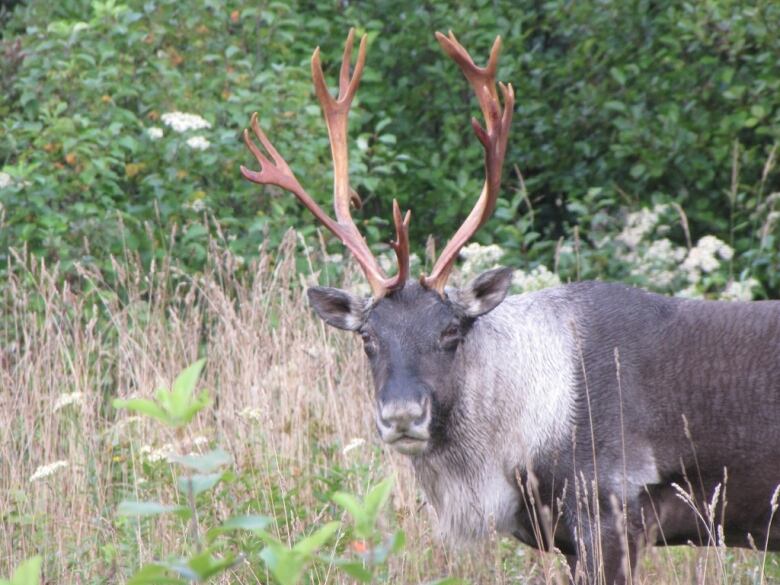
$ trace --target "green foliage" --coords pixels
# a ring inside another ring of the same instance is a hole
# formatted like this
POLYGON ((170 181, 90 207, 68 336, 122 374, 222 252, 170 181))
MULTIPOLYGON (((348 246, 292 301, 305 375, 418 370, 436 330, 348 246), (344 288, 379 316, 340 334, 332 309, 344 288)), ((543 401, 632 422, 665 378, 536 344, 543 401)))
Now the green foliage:
POLYGON ((9 580, 0 578, 0 585, 39 585, 42 562, 42 558, 38 555, 25 561, 18 566, 9 580))
MULTIPOLYGON (((301 582, 312 564, 320 562, 336 566, 362 583, 372 583, 376 569, 386 564, 390 555, 400 552, 404 544, 404 536, 399 530, 385 541, 378 525, 381 513, 390 495, 393 483, 390 477, 370 489, 363 500, 346 492, 333 493, 332 500, 349 512, 355 522, 350 531, 360 538, 360 549, 357 558, 318 554, 339 533, 346 528, 340 520, 332 520, 317 527, 290 546, 270 531, 275 521, 271 516, 253 514, 237 515, 207 530, 203 538, 199 518, 204 517, 203 500, 199 503, 198 496, 211 491, 223 480, 232 480, 233 473, 222 469, 232 463, 232 457, 219 447, 203 454, 167 455, 168 463, 197 473, 179 475, 176 484, 179 493, 187 497, 188 506, 166 504, 155 501, 124 500, 117 507, 117 516, 136 521, 172 514, 190 523, 189 534, 194 535, 195 545, 186 555, 144 565, 128 580, 129 585, 176 584, 195 581, 203 582, 244 562, 261 562, 278 585, 295 585, 301 582), (260 548, 252 541, 243 544, 235 539, 225 539, 237 532, 249 532, 263 544, 260 548), (234 552, 237 545, 241 552, 234 552)), ((135 411, 169 427, 181 430, 192 420, 190 414, 208 406, 210 402, 204 392, 197 400, 198 408, 192 411, 193 397, 205 360, 201 359, 178 374, 171 391, 159 390, 156 401, 114 401, 115 407, 135 411)))
MULTIPOLYGON (((374 246, 388 239, 390 199, 413 209, 412 240, 418 250, 428 232, 444 241, 469 211, 481 186, 482 153, 467 124, 476 104, 455 65, 443 57, 431 33, 452 28, 478 61, 483 61, 496 33, 505 39, 499 77, 516 85, 518 98, 502 196, 495 217, 477 237, 483 243, 500 243, 512 264, 553 263, 556 240, 579 227, 583 252, 599 251, 589 233, 601 218, 632 208, 674 201, 685 209, 693 239, 710 232, 734 247, 742 269, 759 278, 771 294, 778 293, 777 225, 758 238, 778 202, 768 197, 780 188, 770 154, 780 141, 780 78, 776 75, 780 50, 780 4, 772 0, 657 3, 650 0, 596 2, 480 0, 458 3, 352 3, 268 2, 244 7, 231 0, 209 0, 203 3, 69 0, 55 4, 34 0, 18 7, 4 30, 4 58, 0 63, 0 170, 13 178, 0 192, 5 218, 0 255, 12 244, 68 265, 95 262, 110 270, 109 255, 139 254, 147 263, 170 250, 190 268, 199 269, 208 253, 207 236, 215 224, 198 221, 213 217, 228 235, 230 250, 241 256, 253 255, 262 241, 276 247, 290 224, 311 235, 314 221, 292 197, 242 181, 237 167, 251 160, 238 138, 253 111, 308 190, 327 208, 332 179, 326 133, 312 92, 307 62, 313 48, 321 44, 326 75, 334 85, 343 40, 350 25, 369 36, 368 64, 351 118, 350 166, 353 186, 365 201, 357 220, 374 246), (200 115, 211 127, 177 132, 161 122, 162 115, 176 110, 200 115), (197 136, 209 141, 204 151, 188 145, 197 136), (516 165, 526 178, 523 188, 517 188, 516 165)), ((587 275, 619 277, 609 262, 598 261, 587 275)))
POLYGON ((175 380, 171 390, 163 389, 158 389, 155 396, 155 400, 136 398, 125 400, 116 398, 113 402, 114 408, 130 410, 153 418, 171 427, 178 428, 187 425, 197 413, 212 403, 207 391, 203 391, 195 397, 195 386, 201 371, 205 363, 205 358, 196 362, 183 371, 175 380))

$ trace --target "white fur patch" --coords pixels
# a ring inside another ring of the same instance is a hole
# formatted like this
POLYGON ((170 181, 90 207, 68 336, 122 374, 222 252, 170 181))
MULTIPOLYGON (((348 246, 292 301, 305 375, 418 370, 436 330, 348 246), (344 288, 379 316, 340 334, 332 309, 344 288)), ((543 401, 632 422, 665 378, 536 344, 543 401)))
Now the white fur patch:
POLYGON ((537 457, 570 440, 574 402, 576 345, 572 335, 571 316, 561 289, 548 290, 508 298, 494 310, 476 321, 460 349, 457 375, 460 379, 459 402, 450 420, 452 446, 434 455, 424 455, 415 459, 415 469, 425 492, 436 510, 443 533, 450 540, 471 540, 486 536, 493 530, 510 534, 515 528, 515 518, 520 497, 515 481, 515 470, 525 468, 537 457))

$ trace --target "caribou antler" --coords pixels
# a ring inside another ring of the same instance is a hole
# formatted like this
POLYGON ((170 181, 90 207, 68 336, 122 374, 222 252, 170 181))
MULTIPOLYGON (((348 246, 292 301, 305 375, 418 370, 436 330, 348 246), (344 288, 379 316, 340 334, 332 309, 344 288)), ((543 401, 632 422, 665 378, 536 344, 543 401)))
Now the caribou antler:
POLYGON ((504 102, 503 112, 497 95, 495 78, 501 43, 500 37, 496 38, 492 48, 487 66, 483 68, 476 66, 469 54, 450 30, 448 37, 438 32, 436 37, 443 49, 459 66, 475 92, 486 123, 486 128, 482 128, 475 117, 471 120, 474 131, 485 150, 485 182, 477 203, 462 225, 448 243, 434 266, 430 276, 421 275, 421 284, 442 294, 445 285, 459 252, 471 237, 487 220, 494 210, 500 188, 501 174, 514 105, 514 91, 511 85, 499 84, 504 102))
POLYGON ((283 158, 278 153, 259 126, 256 113, 252 115, 251 124, 252 131, 270 156, 270 160, 253 142, 247 129, 243 134, 245 143, 260 164, 260 171, 256 172, 241 166, 241 172, 246 179, 259 184, 274 184, 294 194, 315 216, 326 227, 352 252, 367 278, 375 298, 380 298, 391 291, 403 287, 409 273, 409 248, 408 231, 410 214, 408 210, 403 220, 397 202, 393 201, 393 214, 397 238, 391 245, 395 251, 399 268, 395 276, 387 277, 363 239, 352 218, 350 208, 352 193, 349 186, 347 137, 349 109, 360 82, 364 66, 367 36, 362 37, 353 74, 349 74, 355 29, 351 29, 346 42, 339 77, 339 90, 337 99, 331 96, 324 78, 319 55, 319 48, 315 49, 311 61, 312 78, 328 129, 334 169, 334 199, 335 221, 325 213, 302 187, 283 158))
MULTIPOLYGON (((402 217, 397 201, 393 200, 393 217, 397 238, 390 244, 396 254, 398 266, 395 276, 387 277, 360 234, 351 216, 350 203, 354 195, 349 187, 347 138, 349 109, 360 82, 365 62, 366 36, 361 39, 357 61, 351 78, 350 67, 355 29, 351 29, 346 42, 340 71, 338 98, 331 96, 323 76, 318 47, 311 58, 312 78, 328 129, 334 168, 334 198, 335 220, 326 214, 302 187, 283 158, 278 153, 259 126, 256 112, 251 119, 252 131, 269 155, 270 160, 254 143, 246 129, 243 134, 245 143, 260 164, 259 172, 240 167, 245 179, 261 184, 274 184, 294 194, 314 215, 326 227, 346 245, 360 265, 368 280, 375 298, 381 298, 389 292, 403 287, 409 275, 409 211, 402 217)), ((486 124, 483 129, 474 117, 472 126, 485 151, 485 183, 475 207, 446 246, 429 276, 421 275, 421 285, 443 294, 444 287, 461 248, 492 214, 499 194, 502 168, 514 104, 513 86, 499 83, 504 103, 503 110, 496 89, 495 78, 501 41, 499 36, 494 42, 487 66, 483 69, 477 66, 450 30, 449 37, 437 32, 436 37, 444 50, 460 67, 477 96, 486 124)))

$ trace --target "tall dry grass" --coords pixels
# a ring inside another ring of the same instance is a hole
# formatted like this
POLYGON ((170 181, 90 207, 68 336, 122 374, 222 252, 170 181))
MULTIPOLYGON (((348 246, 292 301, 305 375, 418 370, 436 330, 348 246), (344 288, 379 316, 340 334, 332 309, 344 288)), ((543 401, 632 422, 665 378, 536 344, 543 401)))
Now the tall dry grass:
MULTIPOLYGON (((209 518, 216 521, 241 512, 273 513, 280 538, 294 541, 330 513, 324 493, 334 484, 361 493, 386 474, 396 476, 392 510, 385 523, 399 526, 407 536, 406 552, 391 561, 387 583, 418 583, 445 575, 456 575, 475 583, 560 583, 565 579, 564 563, 552 555, 542 555, 508 540, 495 540, 479 551, 447 551, 437 539, 435 525, 415 486, 406 460, 383 449, 375 437, 368 371, 360 349, 350 335, 327 328, 307 310, 302 280, 294 265, 300 256, 297 236, 290 231, 279 251, 262 250, 247 269, 238 270, 237 259, 214 242, 205 271, 188 275, 166 260, 145 271, 137 258, 116 259, 110 279, 94 268, 81 267, 76 276, 65 277, 58 268, 19 252, 11 258, 2 287, 0 386, 0 574, 7 574, 23 559, 38 553, 44 555, 46 583, 120 583, 142 563, 176 553, 186 536, 175 518, 137 524, 116 516, 116 503, 127 497, 173 501, 179 496, 159 480, 160 470, 145 463, 141 451, 169 445, 176 450, 194 449, 199 436, 224 447, 233 457, 238 480, 216 489, 209 518), (201 355, 208 358, 202 386, 211 389, 216 403, 181 434, 111 408, 112 398, 151 394, 201 355), (62 460, 68 465, 45 479, 29 481, 39 466, 62 460), (81 393, 78 402, 59 408, 55 406, 63 394, 81 393), (343 451, 355 439, 365 439, 363 446, 343 451)), ((712 553, 679 548, 645 554, 639 583, 758 583, 761 555, 717 549, 721 563, 711 563, 712 553)), ((268 583, 260 565, 238 570, 223 582, 268 583)), ((343 574, 322 566, 312 572, 312 583, 348 583, 343 574)), ((314 252, 305 257, 313 267, 323 255, 314 252)))

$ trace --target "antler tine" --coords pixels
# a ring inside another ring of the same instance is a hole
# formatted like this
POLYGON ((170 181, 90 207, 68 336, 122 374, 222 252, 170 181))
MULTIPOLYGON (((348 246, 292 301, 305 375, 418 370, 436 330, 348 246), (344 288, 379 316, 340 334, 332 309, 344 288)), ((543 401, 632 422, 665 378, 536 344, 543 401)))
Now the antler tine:
POLYGON ((245 143, 260 165, 259 173, 241 166, 241 172, 246 179, 259 184, 273 184, 293 193, 332 233, 338 237, 353 254, 366 276, 375 298, 380 298, 390 291, 403 286, 409 273, 408 212, 404 221, 400 221, 400 210, 396 213, 394 206, 394 219, 396 226, 396 241, 391 244, 395 250, 399 263, 398 273, 392 279, 386 276, 363 239, 351 216, 349 204, 356 196, 349 187, 347 135, 349 110, 361 78, 365 62, 367 36, 362 37, 352 78, 349 73, 355 29, 351 29, 346 42, 339 78, 339 93, 337 99, 331 96, 324 78, 319 55, 319 48, 315 49, 311 61, 312 77, 316 93, 320 102, 328 130, 334 167, 334 195, 335 221, 324 212, 302 187, 287 164, 270 142, 260 127, 255 113, 251 119, 252 131, 270 156, 270 160, 254 143, 246 129, 243 134, 245 143))
POLYGON ((396 233, 396 240, 390 243, 396 254, 398 267, 398 271, 388 288, 395 288, 402 286, 409 276, 410 262, 410 252, 408 231, 412 212, 408 209, 402 221, 401 216, 401 211, 396 198, 393 201, 393 216, 396 233))
POLYGON ((501 174, 514 105, 514 91, 511 85, 499 84, 504 102, 503 111, 498 97, 495 78, 502 39, 498 36, 493 44, 487 66, 483 68, 476 66, 470 55, 450 31, 448 37, 437 32, 436 37, 443 49, 459 66, 475 92, 485 121, 484 129, 474 117, 471 122, 473 129, 485 152, 485 180, 482 191, 474 208, 446 246, 429 276, 422 275, 420 280, 423 285, 443 294, 444 287, 460 250, 480 227, 485 223, 494 210, 500 189, 501 174))

